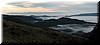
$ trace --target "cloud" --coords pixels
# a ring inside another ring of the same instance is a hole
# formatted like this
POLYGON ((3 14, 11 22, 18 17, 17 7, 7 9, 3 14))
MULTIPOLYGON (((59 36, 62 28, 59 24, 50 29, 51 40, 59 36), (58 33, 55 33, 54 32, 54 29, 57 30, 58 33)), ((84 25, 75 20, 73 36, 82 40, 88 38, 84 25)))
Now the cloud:
MULTIPOLYGON (((8 5, 10 5, 10 6, 8 6, 10 9, 9 9, 11 11, 13 9, 17 10, 15 11, 16 12, 16 11, 22 11, 23 10, 25 12, 26 11, 27 12, 27 11, 31 11, 31 12, 38 12, 38 11, 41 12, 44 11, 44 12, 46 11, 49 12, 50 11, 50 12, 64 12, 68 14, 68 13, 85 13, 85 12, 97 12, 97 2, 79 2, 77 1, 77 2, 42 2, 42 3, 32 3, 32 2, 26 2, 25 0, 24 2, 12 2, 12 3, 8 3, 8 5), (11 8, 13 8, 11 9, 11 8)), ((7 8, 6 11, 7 11, 7 8)))
POLYGON ((75 11, 77 12, 77 11, 90 12, 97 12, 97 3, 87 3, 79 5, 75 5, 68 7, 58 8, 58 10, 62 10, 65 11, 69 10, 72 11, 70 10, 75 11))
POLYGON ((25 8, 29 8, 35 5, 31 5, 34 4, 32 2, 28 2, 24 1, 25 2, 18 2, 8 3, 8 5, 12 5, 25 8))
POLYGON ((7 12, 46 12, 44 11, 49 12, 54 12, 56 10, 44 8, 40 7, 32 8, 24 8, 16 7, 12 8, 14 7, 6 8, 6 6, 3 10, 7 12))
POLYGON ((25 2, 18 2, 14 3, 9 3, 4 7, 3 8, 3 13, 16 12, 56 12, 56 10, 47 8, 39 7, 40 6, 35 7, 31 7, 29 6, 33 3, 28 2, 24 3, 25 2))
POLYGON ((85 4, 82 2, 51 2, 39 3, 26 2, 14 2, 12 3, 8 3, 9 5, 13 5, 26 8, 41 7, 50 8, 50 7, 54 7, 65 6, 69 6, 81 4, 85 4))

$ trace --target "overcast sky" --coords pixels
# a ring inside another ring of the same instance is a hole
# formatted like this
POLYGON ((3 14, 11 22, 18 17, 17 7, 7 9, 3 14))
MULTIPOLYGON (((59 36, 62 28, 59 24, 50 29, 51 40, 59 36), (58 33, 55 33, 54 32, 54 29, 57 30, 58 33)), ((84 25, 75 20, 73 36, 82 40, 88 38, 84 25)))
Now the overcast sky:
MULTIPOLYGON (((67 14, 77 14, 77 13, 96 13, 97 12, 97 4, 98 2, 87 2, 87 1, 63 1, 63 0, 62 1, 50 1, 50 0, 47 1, 12 1, 12 2, 6 2, 6 5, 3 7, 3 13, 6 13, 7 14, 9 13, 9 14, 13 12, 15 12, 16 13, 17 12, 18 13, 18 12, 62 12, 62 13, 60 13, 60 14, 66 14, 67 15, 67 14)), ((21 13, 20 13, 21 14, 21 13)), ((59 14, 59 13, 58 14, 59 14)))

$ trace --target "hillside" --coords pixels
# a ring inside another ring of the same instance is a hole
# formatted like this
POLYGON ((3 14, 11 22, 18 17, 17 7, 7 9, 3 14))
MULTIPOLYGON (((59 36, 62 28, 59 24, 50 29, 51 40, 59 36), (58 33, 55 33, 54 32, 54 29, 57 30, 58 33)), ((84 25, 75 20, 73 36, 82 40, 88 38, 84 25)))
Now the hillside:
POLYGON ((1 44, 21 44, 19 43, 28 44, 53 44, 51 43, 60 44, 82 44, 87 42, 89 40, 87 39, 82 37, 74 36, 66 34, 56 31, 49 29, 45 29, 34 27, 33 27, 23 24, 12 21, 8 20, 10 19, 6 20, 8 19, 3 19, 3 43, 1 44))
POLYGON ((100 27, 99 23, 97 23, 93 30, 94 31, 89 32, 88 34, 89 36, 88 37, 90 41, 88 41, 92 44, 99 44, 100 43, 99 40, 99 25, 100 27))
POLYGON ((12 21, 23 24, 27 24, 27 25, 36 27, 45 28, 46 27, 47 28, 53 26, 61 25, 68 24, 94 24, 96 23, 86 22, 82 20, 75 19, 65 18, 64 17, 57 19, 53 19, 45 20, 33 18, 33 16, 19 16, 13 15, 15 16, 11 15, 12 16, 3 15, 3 17, 4 19, 12 21))

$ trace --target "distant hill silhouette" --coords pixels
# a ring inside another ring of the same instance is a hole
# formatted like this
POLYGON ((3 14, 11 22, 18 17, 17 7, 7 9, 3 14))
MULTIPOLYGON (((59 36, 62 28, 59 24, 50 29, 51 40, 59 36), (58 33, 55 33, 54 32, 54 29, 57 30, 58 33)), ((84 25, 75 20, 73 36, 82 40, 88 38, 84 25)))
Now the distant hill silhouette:
POLYGON ((68 16, 64 16, 66 17, 77 16, 98 16, 98 13, 83 13, 85 14, 80 14, 68 16))

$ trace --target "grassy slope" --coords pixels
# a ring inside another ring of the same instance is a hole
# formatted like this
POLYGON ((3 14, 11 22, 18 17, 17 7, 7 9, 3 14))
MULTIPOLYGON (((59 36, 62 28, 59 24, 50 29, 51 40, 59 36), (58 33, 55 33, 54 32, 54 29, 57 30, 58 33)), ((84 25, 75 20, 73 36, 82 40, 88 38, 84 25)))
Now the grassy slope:
POLYGON ((25 43, 23 44, 27 43, 32 44, 30 43, 35 44, 50 44, 54 43, 59 44, 69 44, 80 43, 84 43, 88 40, 80 37, 69 35, 59 32, 48 29, 45 30, 41 28, 32 27, 30 26, 24 25, 17 23, 7 20, 3 19, 3 44, 6 44, 13 43, 11 44, 15 43, 19 44, 17 43, 25 43))

